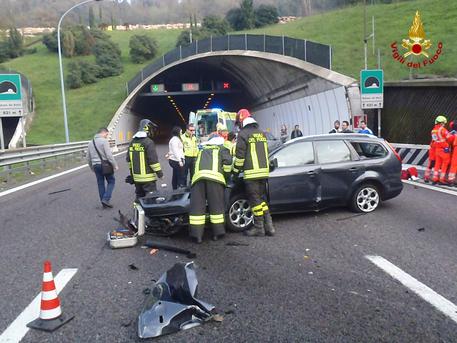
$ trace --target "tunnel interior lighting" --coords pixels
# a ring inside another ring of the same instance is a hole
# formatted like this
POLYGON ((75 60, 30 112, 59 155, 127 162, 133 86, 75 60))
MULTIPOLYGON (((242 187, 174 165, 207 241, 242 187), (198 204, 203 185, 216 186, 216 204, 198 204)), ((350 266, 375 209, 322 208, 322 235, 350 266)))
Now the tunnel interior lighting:
POLYGON ((182 114, 181 110, 179 108, 174 100, 171 96, 167 96, 167 97, 170 102, 170 103, 174 108, 176 112, 180 118, 183 123, 186 124, 186 121, 182 114))

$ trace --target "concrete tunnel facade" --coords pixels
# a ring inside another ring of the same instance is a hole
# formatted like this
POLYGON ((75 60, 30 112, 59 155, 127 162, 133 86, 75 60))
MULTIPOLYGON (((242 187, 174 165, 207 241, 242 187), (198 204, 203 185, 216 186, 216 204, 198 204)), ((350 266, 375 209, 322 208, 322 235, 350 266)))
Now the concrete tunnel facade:
POLYGON ((167 97, 148 96, 151 85, 159 83, 200 82, 208 82, 208 78, 226 80, 235 86, 236 91, 229 94, 213 94, 213 104, 208 107, 222 107, 224 110, 234 112, 243 107, 250 109, 263 129, 278 137, 281 124, 286 124, 290 132, 297 123, 305 135, 327 133, 332 127, 335 120, 350 120, 353 115, 361 114, 359 86, 356 80, 328 69, 296 58, 273 53, 241 50, 232 50, 196 54, 167 65, 148 76, 128 95, 115 114, 108 127, 111 137, 118 145, 127 143, 138 128, 139 120, 146 118, 158 122, 163 138, 168 137, 171 126, 178 125, 183 127, 190 111, 196 111, 202 108, 207 95, 203 94, 194 95, 190 93, 176 97, 175 102, 180 109, 181 117, 170 104, 167 97))

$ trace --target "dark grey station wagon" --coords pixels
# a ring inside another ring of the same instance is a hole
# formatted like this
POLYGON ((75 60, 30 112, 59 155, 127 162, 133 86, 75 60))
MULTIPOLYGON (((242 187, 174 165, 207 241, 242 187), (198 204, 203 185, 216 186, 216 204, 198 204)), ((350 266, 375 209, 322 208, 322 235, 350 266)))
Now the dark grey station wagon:
MULTIPOLYGON (((272 213, 281 213, 311 211, 318 211, 330 207, 349 206, 353 211, 369 213, 373 211, 379 206, 381 202, 396 197, 401 193, 403 186, 401 179, 401 158, 385 140, 367 134, 325 134, 327 135, 308 136, 289 141, 275 150, 270 152, 271 170, 268 186, 269 205, 272 213)), ((230 191, 227 212, 227 223, 230 229, 234 231, 244 230, 252 224, 253 217, 241 184, 235 184, 230 191)))

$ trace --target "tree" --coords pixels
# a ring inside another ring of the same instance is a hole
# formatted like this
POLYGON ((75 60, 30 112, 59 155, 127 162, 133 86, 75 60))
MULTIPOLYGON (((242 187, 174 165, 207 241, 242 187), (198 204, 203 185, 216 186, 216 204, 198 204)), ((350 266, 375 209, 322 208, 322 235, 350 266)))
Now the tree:
POLYGON ((276 7, 269 5, 261 5, 256 9, 255 10, 255 27, 262 27, 268 25, 275 24, 279 22, 278 13, 278 11, 276 7))
POLYGON ((96 22, 93 10, 93 6, 89 7, 89 27, 92 29, 96 28, 96 22))
POLYGON ((51 33, 47 34, 43 36, 42 41, 43 43, 49 51, 54 52, 58 52, 57 32, 57 30, 55 30, 51 33))
POLYGON ((15 58, 23 55, 24 51, 23 42, 23 38, 20 32, 14 27, 10 27, 9 29, 8 44, 9 50, 9 54, 11 58, 15 58))
POLYGON ((62 39, 62 47, 63 55, 66 57, 73 57, 75 54, 75 40, 72 32, 68 30, 63 32, 62 39))
POLYGON ((244 22, 242 10, 239 8, 233 8, 228 11, 226 15, 226 20, 235 31, 243 30, 245 28, 244 26, 244 22))
POLYGON ((253 0, 242 0, 240 6, 243 16, 242 16, 244 23, 244 29, 250 29, 254 27, 255 21, 254 9, 253 4, 253 0))
POLYGON ((8 60, 10 57, 9 45, 7 41, 0 41, 0 63, 2 63, 8 60))
POLYGON ((90 63, 86 61, 79 61, 79 64, 81 72, 81 79, 84 84, 90 84, 95 83, 98 81, 98 77, 100 73, 100 69, 98 65, 90 63))
POLYGON ((202 29, 210 32, 215 35, 226 35, 227 33, 230 29, 228 22, 224 19, 217 16, 205 16, 202 22, 202 29))
POLYGON ((130 56, 131 60, 135 63, 141 63, 145 61, 149 60, 155 57, 157 53, 158 49, 158 45, 156 40, 151 37, 147 35, 133 35, 130 40, 129 44, 130 50, 130 56))
POLYGON ((96 59, 96 64, 100 67, 99 77, 103 78, 111 76, 120 75, 123 71, 123 66, 121 60, 121 51, 115 43, 111 41, 98 40, 92 49, 96 59))
POLYGON ((84 26, 74 26, 71 30, 75 38, 75 54, 81 56, 89 55, 92 53, 92 49, 96 42, 96 39, 93 35, 93 30, 89 30, 84 26))
POLYGON ((74 89, 82 87, 83 84, 81 76, 81 70, 80 66, 78 62, 73 62, 69 63, 68 68, 69 71, 67 76, 66 81, 67 84, 70 89, 74 89))

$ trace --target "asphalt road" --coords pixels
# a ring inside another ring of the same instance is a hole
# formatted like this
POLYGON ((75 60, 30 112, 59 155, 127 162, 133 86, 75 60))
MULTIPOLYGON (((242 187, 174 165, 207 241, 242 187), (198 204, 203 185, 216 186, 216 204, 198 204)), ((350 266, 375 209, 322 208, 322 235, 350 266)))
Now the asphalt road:
MULTIPOLYGON (((366 254, 381 256, 457 305, 457 268, 456 257, 457 235, 456 196, 406 185, 400 197, 384 203, 374 214, 356 215, 343 208, 317 213, 274 216, 277 232, 275 237, 251 238, 234 233, 215 243, 207 238, 201 246, 193 245, 184 234, 162 241, 193 249, 199 255, 195 260, 199 282, 199 298, 215 305, 224 318, 222 323, 211 322, 196 328, 156 339, 162 342, 457 342, 457 324, 365 258, 366 254), (246 242, 249 246, 226 246, 228 241, 246 242)), ((152 287, 153 281, 179 261, 189 261, 185 257, 162 251, 153 256, 139 246, 127 249, 113 250, 106 243, 106 232, 117 227, 113 219, 118 209, 130 214, 134 188, 122 182, 128 170, 123 155, 118 157, 121 165, 113 198, 114 210, 103 210, 98 202, 95 177, 87 168, 0 198, 0 309, 0 335, 40 292, 43 260, 52 260, 54 275, 64 268, 78 268, 78 271, 60 294, 63 310, 67 314, 75 314, 75 319, 54 333, 29 331, 22 342, 124 342, 137 341, 136 320, 144 299, 143 289, 152 287), (133 262, 139 270, 131 270, 128 266, 133 262), (62 193, 49 193, 70 188, 62 193)), ((171 168, 163 164, 166 173, 170 174, 171 168)))

